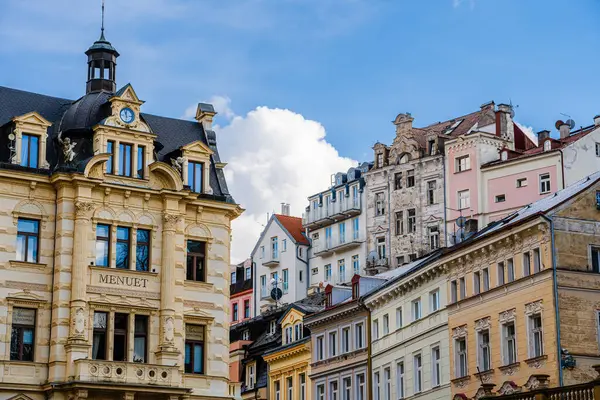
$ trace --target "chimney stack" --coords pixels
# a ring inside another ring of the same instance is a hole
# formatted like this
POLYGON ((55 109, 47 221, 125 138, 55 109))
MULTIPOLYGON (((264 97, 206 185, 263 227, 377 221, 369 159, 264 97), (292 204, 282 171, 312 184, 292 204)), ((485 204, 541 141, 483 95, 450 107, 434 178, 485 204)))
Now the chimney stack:
POLYGON ((291 215, 290 214, 290 205, 286 203, 281 203, 281 214, 287 216, 291 215))
POLYGON ((508 146, 511 150, 515 150, 514 139, 514 125, 511 114, 513 110, 511 105, 503 104, 499 104, 498 109, 496 113, 496 135, 509 142, 508 146))
POLYGON ((600 124, 600 115, 596 115, 594 118, 594 124, 595 126, 599 126, 600 124))
POLYGON ((199 103, 197 108, 197 112, 195 118, 198 122, 202 124, 205 130, 212 130, 212 126, 213 118, 217 113, 214 109, 212 104, 203 103, 199 103))
POLYGON ((480 106, 481 111, 490 110, 492 110, 493 112, 495 104, 494 101, 490 101, 486 103, 485 103, 480 106))
POLYGON ((570 133, 570 125, 565 122, 560 121, 561 123, 559 126, 560 138, 563 139, 569 137, 570 133))
POLYGON ((538 145, 541 145, 544 140, 550 137, 550 131, 548 130, 543 130, 538 132, 537 133, 538 141, 538 145))

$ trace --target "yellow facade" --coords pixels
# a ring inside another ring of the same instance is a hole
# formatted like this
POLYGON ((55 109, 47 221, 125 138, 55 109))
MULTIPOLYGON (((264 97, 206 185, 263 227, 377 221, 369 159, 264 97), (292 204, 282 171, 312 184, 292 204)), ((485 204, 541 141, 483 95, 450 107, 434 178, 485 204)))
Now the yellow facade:
POLYGON ((296 327, 303 331, 303 318, 305 314, 297 308, 291 307, 281 320, 282 336, 282 346, 262 357, 268 363, 269 373, 268 398, 274 400, 311 400, 311 386, 309 382, 311 355, 310 337, 296 337, 296 327))
POLYGON ((473 398, 483 394, 482 384, 495 385, 494 391, 507 394, 517 387, 525 389, 531 376, 538 374, 549 375, 550 386, 558 384, 558 363, 560 358, 557 351, 556 341, 554 292, 552 274, 551 241, 547 222, 538 218, 529 223, 525 223, 469 245, 441 260, 449 269, 448 287, 449 301, 450 366, 452 394, 473 398), (532 338, 533 318, 540 316, 543 338, 543 349, 536 354, 532 338))

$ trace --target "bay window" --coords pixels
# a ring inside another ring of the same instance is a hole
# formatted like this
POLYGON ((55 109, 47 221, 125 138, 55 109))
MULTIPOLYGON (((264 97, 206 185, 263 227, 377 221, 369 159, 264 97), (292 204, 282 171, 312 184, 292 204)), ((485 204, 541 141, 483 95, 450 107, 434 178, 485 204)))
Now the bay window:
POLYGON ((203 164, 198 162, 188 162, 188 184, 193 192, 199 193, 203 193, 203 164))
POLYGON ((39 154, 40 150, 39 143, 39 136, 35 135, 27 134, 22 134, 21 145, 21 161, 19 165, 32 168, 38 168, 39 162, 39 154))

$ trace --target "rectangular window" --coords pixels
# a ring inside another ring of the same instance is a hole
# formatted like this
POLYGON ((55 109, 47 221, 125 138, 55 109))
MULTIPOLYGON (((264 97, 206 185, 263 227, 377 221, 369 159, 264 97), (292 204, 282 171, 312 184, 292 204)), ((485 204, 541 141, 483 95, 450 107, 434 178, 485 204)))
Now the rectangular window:
POLYGON ((403 265, 404 263, 404 256, 397 256, 396 259, 396 263, 398 267, 403 265))
POLYGON ((429 181, 428 183, 427 198, 428 204, 431 205, 435 204, 435 197, 436 181, 429 181))
POLYGON ((300 400, 306 400, 306 375, 303 373, 299 375, 300 387, 300 400))
POLYGON ((385 213, 385 206, 384 193, 377 193, 376 196, 376 216, 383 216, 385 213))
POLYGON ((394 178, 394 186, 395 190, 402 189, 402 172, 397 172, 399 173, 395 173, 394 178))
POLYGON ((465 156, 457 157, 455 160, 455 170, 456 172, 460 172, 465 171, 470 169, 470 161, 469 154, 465 156))
POLYGON ((430 155, 434 155, 435 153, 435 140, 429 140, 428 143, 428 154, 430 155))
POLYGON ((373 399, 376 400, 381 400, 380 395, 380 385, 381 385, 379 372, 375 372, 374 374, 373 385, 373 399))
POLYGON ((517 350, 516 333, 515 326, 514 322, 504 324, 502 327, 503 337, 503 359, 504 365, 509 365, 515 363, 517 360, 517 350))
POLYGON ((379 339, 379 322, 376 318, 373 322, 373 339, 375 340, 379 339))
POLYGON ((470 206, 470 191, 468 190, 458 191, 458 208, 462 210, 463 209, 468 209, 470 206))
POLYGON ((498 286, 504 285, 505 283, 505 269, 504 262, 499 262, 497 265, 497 272, 498 286))
POLYGON ((144 315, 135 315, 134 320, 134 347, 133 362, 142 363, 147 363, 147 351, 148 321, 148 317, 144 315))
POLYGON ((596 247, 592 246, 590 250, 591 254, 591 258, 592 272, 599 273, 600 273, 600 247, 596 247))
POLYGON ((467 371, 467 355, 466 338, 463 337, 455 340, 455 372, 456 378, 467 376, 468 372, 467 371))
POLYGON ((17 361, 34 361, 35 341, 36 311, 35 309, 18 308, 13 308, 11 333, 10 356, 10 360, 17 361))
POLYGON ((19 218, 17 225, 17 240, 16 247, 17 251, 16 258, 19 261, 23 261, 33 263, 39 263, 39 221, 30 219, 19 218))
POLYGON ((303 327, 302 323, 296 323, 294 326, 294 340, 297 341, 303 338, 303 327))
POLYGON ((246 318, 246 319, 251 317, 250 308, 250 300, 246 299, 245 301, 244 299, 244 318, 246 318))
POLYGON ((265 298, 267 295, 266 276, 267 275, 264 275, 260 276, 260 288, 261 298, 265 298))
POLYGON ((316 338, 316 343, 317 351, 316 356, 318 361, 325 359, 324 358, 324 340, 323 336, 320 336, 316 338))
POLYGON ((430 292, 429 301, 430 299, 430 312, 436 312, 440 307, 440 298, 439 289, 433 290, 435 291, 430 292))
POLYGON ((416 354, 418 355, 415 355, 413 360, 414 366, 414 392, 417 393, 422 391, 423 389, 422 362, 422 359, 420 354, 416 354))
POLYGON ((355 325, 355 340, 356 348, 361 350, 364 346, 364 327, 363 323, 360 323, 355 325))
POLYGON ((272 237, 271 240, 271 252, 272 260, 277 260, 278 258, 278 237, 272 237))
POLYGON ((351 400, 352 398, 352 378, 350 377, 346 377, 348 378, 343 378, 343 400, 351 400))
POLYGON ((382 168, 384 165, 384 157, 383 153, 378 153, 377 156, 377 164, 379 168, 382 168))
POLYGON ((417 299, 412 301, 412 313, 413 321, 415 321, 419 320, 422 316, 421 311, 422 311, 421 306, 421 299, 419 298, 417 299))
POLYGON ((188 162, 188 184, 193 192, 199 193, 203 193, 203 164, 196 162, 188 162))
POLYGON ((541 271, 541 261, 540 250, 541 249, 537 248, 533 250, 533 257, 534 269, 534 273, 537 273, 541 271))
POLYGON ((108 267, 109 265, 110 244, 111 234, 111 229, 109 225, 101 224, 97 224, 96 229, 96 250, 95 265, 98 266, 108 267))
POLYGON ((283 291, 284 293, 288 293, 289 287, 289 273, 288 269, 284 269, 283 271, 282 269, 283 283, 283 291))
POLYGON ((415 185, 415 181, 414 170, 410 170, 408 171, 407 172, 407 187, 414 187, 415 185))
MULTIPOLYGON (((149 230, 142 229, 138 229, 136 233, 136 271, 149 271, 150 257, 150 238, 151 234, 149 230)), ((232 283, 236 283, 233 280, 232 283)))
POLYGON ((384 400, 391 400, 391 371, 389 367, 388 367, 384 369, 383 374, 384 378, 383 387, 384 400))
POLYGON ((487 371, 491 369, 491 356, 490 339, 489 330, 486 329, 478 332, 478 364, 480 371, 487 371))
POLYGON ((325 388, 324 384, 320 384, 318 385, 317 386, 317 391, 316 389, 317 395, 317 400, 325 400, 325 388))
POLYGON ((527 185, 527 178, 519 178, 521 179, 517 179, 516 183, 516 187, 519 188, 528 186, 527 185))
POLYGON ((495 195, 495 201, 496 203, 505 202, 506 200, 506 196, 505 194, 495 195))
POLYGON ((282 252, 288 251, 287 250, 287 239, 283 239, 282 242, 282 252))
POLYGON ((206 243, 192 240, 187 240, 186 272, 186 279, 188 280, 206 282, 206 243))
POLYGON ((106 163, 106 173, 109 174, 113 174, 114 172, 114 142, 112 141, 107 141, 107 152, 110 156, 107 162, 106 163))
POLYGON ((480 289, 480 285, 481 279, 480 275, 481 275, 479 271, 475 272, 474 272, 473 276, 474 290, 473 288, 474 294, 479 294, 481 290, 480 289))
POLYGON ((408 233, 412 233, 416 232, 416 210, 414 209, 409 209, 408 211, 407 209, 408 217, 407 219, 408 223, 408 233))
POLYGON ((138 144, 137 151, 137 178, 143 179, 144 177, 145 161, 145 147, 143 146, 139 146, 138 144))
POLYGON ((21 161, 20 165, 23 166, 33 168, 38 168, 39 162, 39 136, 27 134, 22 134, 21 153, 21 161))
POLYGON ((123 269, 129 269, 130 247, 130 229, 126 227, 117 227, 116 255, 116 268, 123 269))
POLYGON ((466 298, 466 285, 465 278, 463 277, 459 279, 460 289, 460 298, 461 300, 466 298))
POLYGON ((108 337, 107 332, 108 312, 94 312, 93 331, 92 355, 92 359, 103 360, 107 360, 107 339, 108 337))
POLYGON ((389 332, 389 315, 387 314, 386 313, 383 317, 382 322, 383 320, 383 335, 387 335, 389 332))
POLYGON ((344 327, 346 328, 342 328, 342 338, 341 336, 342 342, 342 349, 341 349, 343 353, 347 353, 350 352, 350 327, 344 327))
POLYGON ((289 378, 286 378, 287 399, 288 400, 292 400, 293 398, 293 378, 291 377, 287 377, 289 378))
POLYGON ((132 144, 119 143, 119 175, 131 177, 132 175, 132 144))
POLYGON ((398 399, 402 399, 404 398, 405 390, 404 391, 405 386, 404 373, 405 373, 404 368, 404 363, 402 362, 398 362, 396 366, 397 391, 397 395, 398 399))
POLYGON ((331 264, 326 264, 324 270, 325 268, 325 281, 330 283, 332 276, 331 264))
POLYGON ((250 389, 254 388, 255 378, 255 365, 253 364, 251 364, 247 366, 247 385, 249 389, 250 389))
POLYGON ((396 327, 397 329, 402 327, 403 325, 403 311, 402 307, 398 307, 397 309, 396 307, 396 327))
POLYGON ((112 335, 113 337, 113 361, 127 361, 128 347, 129 314, 121 313, 114 313, 114 323, 112 335))
POLYGON ((337 381, 334 381, 330 382, 330 400, 338 400, 338 383, 337 381))
POLYGON ((332 246, 332 231, 331 227, 326 227, 325 230, 325 245, 327 249, 331 248, 332 246))
POLYGON ((355 274, 360 274, 360 268, 359 255, 354 255, 352 256, 353 272, 355 274))
POLYGON ((358 217, 353 219, 353 240, 358 240, 360 235, 359 225, 359 221, 358 217))
POLYGON ((379 259, 382 260, 386 258, 386 244, 385 239, 384 237, 380 237, 378 238, 377 239, 377 251, 379 259))
POLYGON ((544 354, 543 341, 543 333, 542 318, 540 313, 529 316, 529 330, 530 328, 529 337, 529 354, 530 358, 542 356, 544 354))
POLYGON ((231 272, 231 284, 235 284, 236 282, 236 272, 231 272))
POLYGON ((437 386, 441 385, 441 366, 440 362, 441 358, 440 349, 439 347, 435 347, 431 349, 432 357, 432 386, 436 387, 437 386))
POLYGON ((456 280, 452 280, 450 284, 451 296, 451 302, 453 303, 457 302, 458 298, 458 284, 456 280))
POLYGON ((400 235, 404 234, 404 223, 403 212, 399 211, 395 213, 396 220, 395 221, 395 230, 396 235, 400 235))
POLYGON ((236 303, 233 304, 232 313, 232 321, 234 322, 238 320, 238 304, 236 303))
POLYGON ((595 152, 597 157, 600 157, 600 143, 595 143, 595 152))
POLYGON ((483 289, 484 291, 488 291, 490 287, 489 278, 489 272, 488 268, 484 268, 482 271, 483 287, 483 289))
POLYGON ((278 380, 274 382, 274 386, 275 398, 274 400, 281 400, 281 394, 280 381, 278 380))
POLYGON ((345 259, 340 259, 342 260, 338 260, 338 265, 339 281, 340 283, 344 283, 346 281, 345 268, 345 259))
POLYGON ((245 280, 250 280, 251 278, 252 270, 251 272, 251 267, 247 267, 245 270, 245 280))
POLYGON ((511 258, 507 260, 507 268, 508 282, 511 282, 515 280, 515 275, 513 259, 511 258))
POLYGON ((529 276, 531 273, 530 258, 530 254, 529 252, 525 252, 524 254, 523 252, 523 276, 529 276))
POLYGON ((265 257, 265 248, 266 247, 262 246, 260 248, 260 259, 264 259, 265 257))
POLYGON ((365 375, 363 374, 358 374, 357 376, 356 374, 357 386, 357 400, 365 400, 365 392, 366 394, 365 387, 365 375))
POLYGON ((205 354, 205 327, 201 325, 197 325, 185 324, 185 354, 184 367, 185 373, 200 374, 205 374, 204 364, 205 354))
POLYGON ((550 175, 551 174, 547 173, 545 174, 541 174, 539 177, 539 184, 540 194, 543 194, 548 193, 551 191, 550 180, 550 175))
POLYGON ((337 355, 337 332, 330 332, 329 335, 329 344, 328 342, 329 348, 329 357, 333 357, 337 355))

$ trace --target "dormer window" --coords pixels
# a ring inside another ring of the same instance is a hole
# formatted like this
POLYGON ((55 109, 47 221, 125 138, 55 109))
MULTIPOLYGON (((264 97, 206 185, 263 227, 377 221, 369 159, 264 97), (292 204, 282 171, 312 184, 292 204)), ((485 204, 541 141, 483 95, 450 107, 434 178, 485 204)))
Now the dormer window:
POLYGON ((502 161, 506 161, 508 158, 508 152, 505 150, 501 152, 501 159, 502 161))
POLYGON ((435 153, 435 140, 429 140, 428 145, 428 154, 430 155, 434 155, 435 153))
POLYGON ((399 160, 399 164, 405 164, 409 162, 410 158, 409 154, 406 153, 402 155, 399 160))
POLYGON ((23 166, 33 168, 38 168, 39 162, 39 136, 35 135, 27 134, 22 134, 21 151, 21 158, 20 165, 23 166))
POLYGON ((132 144, 120 143, 119 146, 119 175, 130 177, 132 176, 132 144))
POLYGON ((332 298, 332 294, 330 290, 327 294, 326 292, 326 307, 328 308, 332 306, 333 304, 332 298))
POLYGON ((145 156, 145 147, 138 144, 137 149, 137 170, 136 177, 140 179, 144 178, 145 156))
POLYGON ((106 173, 109 174, 113 174, 114 172, 114 142, 112 141, 107 141, 107 150, 106 152, 110 155, 109 159, 106 164, 106 173))
POLYGON ((270 323, 269 328, 269 332, 272 336, 273 335, 276 333, 277 323, 275 320, 271 320, 270 323))
POLYGON ((203 163, 193 162, 189 161, 188 164, 188 179, 189 185, 192 191, 198 193, 202 193, 203 185, 203 163))
POLYGON ((359 296, 359 284, 358 280, 352 284, 352 299, 357 299, 359 296))
POLYGON ((544 151, 548 151, 551 150, 551 142, 550 140, 546 140, 544 143, 544 151))
POLYGON ((377 156, 377 165, 380 169, 381 168, 384 166, 383 163, 383 153, 378 153, 377 156))

